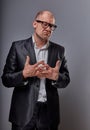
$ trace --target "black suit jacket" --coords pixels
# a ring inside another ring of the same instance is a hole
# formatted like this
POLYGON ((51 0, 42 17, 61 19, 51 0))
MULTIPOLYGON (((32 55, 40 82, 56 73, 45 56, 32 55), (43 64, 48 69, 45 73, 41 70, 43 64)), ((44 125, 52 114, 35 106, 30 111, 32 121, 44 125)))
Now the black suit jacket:
MULTIPOLYGON (((30 64, 35 64, 36 62, 36 60, 34 48, 32 41, 32 37, 28 39, 22 40, 14 42, 13 43, 10 50, 6 60, 6 64, 5 64, 3 72, 2 79, 3 84, 7 87, 14 87, 14 89, 12 97, 10 112, 9 121, 10 121, 18 125, 19 125, 23 126, 29 122, 32 117, 36 101, 37 101, 40 84, 40 79, 36 77, 33 77, 25 79, 23 78, 22 71, 23 70, 27 55, 30 56, 30 64)), ((70 82, 69 73, 67 68, 66 61, 64 54, 65 49, 61 46, 54 43, 50 41, 50 44, 48 48, 48 59, 47 63, 52 67, 55 67, 56 62, 59 58, 61 61, 60 74, 58 79, 59 80, 55 81, 48 79, 46 79, 46 91, 47 97, 48 111, 48 115, 50 119, 50 123, 57 124, 58 124, 60 120, 59 117, 59 98, 57 90, 57 88, 65 88, 68 84, 70 82)))

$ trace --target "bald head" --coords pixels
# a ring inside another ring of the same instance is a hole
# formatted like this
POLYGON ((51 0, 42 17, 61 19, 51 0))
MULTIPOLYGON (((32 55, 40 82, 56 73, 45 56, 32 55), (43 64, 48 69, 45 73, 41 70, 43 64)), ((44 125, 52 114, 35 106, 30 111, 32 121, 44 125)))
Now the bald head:
POLYGON ((40 18, 40 16, 46 15, 53 19, 55 23, 55 18, 52 12, 51 12, 47 10, 43 10, 45 11, 40 11, 36 14, 35 19, 35 20, 40 18))

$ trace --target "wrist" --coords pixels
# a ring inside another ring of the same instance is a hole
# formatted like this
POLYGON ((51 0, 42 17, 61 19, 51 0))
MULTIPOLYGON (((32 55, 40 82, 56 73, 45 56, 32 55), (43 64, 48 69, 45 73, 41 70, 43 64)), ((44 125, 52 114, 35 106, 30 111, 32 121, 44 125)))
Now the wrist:
POLYGON ((22 74, 24 78, 27 78, 25 71, 23 69, 22 74))
POLYGON ((57 73, 55 77, 55 81, 57 81, 59 77, 59 73, 57 73))

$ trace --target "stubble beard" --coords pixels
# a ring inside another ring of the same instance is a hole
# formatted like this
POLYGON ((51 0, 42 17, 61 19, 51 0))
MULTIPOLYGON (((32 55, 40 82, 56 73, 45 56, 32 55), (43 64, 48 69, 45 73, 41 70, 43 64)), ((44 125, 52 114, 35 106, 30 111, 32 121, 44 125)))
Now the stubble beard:
POLYGON ((48 41, 49 37, 47 38, 45 38, 36 33, 37 38, 41 41, 45 43, 48 41))

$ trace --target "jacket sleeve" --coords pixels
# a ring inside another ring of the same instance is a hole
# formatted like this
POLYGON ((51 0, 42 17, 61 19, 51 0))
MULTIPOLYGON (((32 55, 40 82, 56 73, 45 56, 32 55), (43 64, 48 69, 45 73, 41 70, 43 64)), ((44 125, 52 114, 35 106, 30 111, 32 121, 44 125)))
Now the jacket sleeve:
POLYGON ((3 73, 1 79, 2 77, 2 82, 4 86, 8 87, 12 87, 23 86, 27 84, 28 82, 28 81, 24 79, 22 74, 22 70, 18 71, 17 58, 16 50, 16 46, 14 42, 11 47, 7 57, 5 67, 4 65, 3 73))
MULTIPOLYGON (((52 81, 52 85, 57 88, 63 88, 67 87, 67 86, 70 82, 70 78, 68 69, 67 64, 67 60, 65 59, 64 52, 61 60, 61 63, 62 61, 61 66, 59 72, 59 76, 57 81, 52 81)), ((65 53, 65 48, 64 51, 65 53)))

